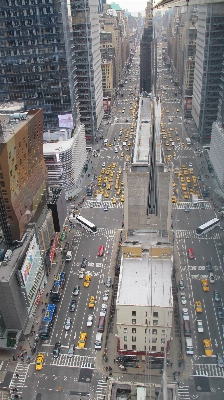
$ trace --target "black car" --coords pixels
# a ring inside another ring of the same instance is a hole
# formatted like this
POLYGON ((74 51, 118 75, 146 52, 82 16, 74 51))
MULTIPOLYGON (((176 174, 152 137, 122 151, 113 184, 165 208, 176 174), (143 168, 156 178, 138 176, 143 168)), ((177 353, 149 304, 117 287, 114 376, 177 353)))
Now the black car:
POLYGON ((210 272, 214 271, 213 270, 213 269, 212 265, 210 261, 207 261, 206 264, 206 269, 210 272))
POLYGON ((83 258, 81 265, 81 268, 86 268, 88 266, 88 262, 86 258, 83 258))
POLYGON ((78 296, 80 291, 80 286, 79 285, 75 285, 73 292, 74 297, 75 296, 78 296))
POLYGON ((58 358, 60 354, 61 343, 60 342, 56 342, 53 350, 53 356, 54 358, 58 358))
POLYGON ((70 312, 74 312, 76 308, 76 300, 72 300, 70 304, 69 312, 70 310, 70 312))
POLYGON ((217 306, 216 309, 218 318, 220 319, 224 319, 224 315, 223 310, 221 306, 217 306))
POLYGON ((221 301, 221 297, 219 291, 217 290, 216 289, 213 293, 214 300, 217 302, 220 302, 221 301))

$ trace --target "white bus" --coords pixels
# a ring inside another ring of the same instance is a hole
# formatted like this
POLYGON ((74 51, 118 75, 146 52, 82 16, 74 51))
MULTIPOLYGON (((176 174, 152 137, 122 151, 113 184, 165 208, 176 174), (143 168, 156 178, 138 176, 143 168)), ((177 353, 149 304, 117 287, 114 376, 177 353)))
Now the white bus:
POLYGON ((199 236, 200 236, 215 228, 215 227, 220 225, 220 220, 217 218, 215 218, 211 220, 206 223, 205 223, 197 228, 196 230, 196 234, 199 236))
POLYGON ((94 235, 97 231, 97 227, 94 224, 83 217, 81 216, 77 216, 76 218, 76 222, 79 224, 88 231, 93 233, 94 235))

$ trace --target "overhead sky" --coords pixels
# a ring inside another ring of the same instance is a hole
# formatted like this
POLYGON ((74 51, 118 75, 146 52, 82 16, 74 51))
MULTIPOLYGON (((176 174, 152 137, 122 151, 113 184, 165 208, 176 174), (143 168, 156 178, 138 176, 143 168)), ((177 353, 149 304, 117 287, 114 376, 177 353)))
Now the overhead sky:
POLYGON ((126 10, 127 8, 129 12, 133 13, 144 12, 147 4, 147 0, 137 0, 139 1, 133 0, 108 0, 107 3, 109 4, 113 2, 120 5, 121 8, 126 10))

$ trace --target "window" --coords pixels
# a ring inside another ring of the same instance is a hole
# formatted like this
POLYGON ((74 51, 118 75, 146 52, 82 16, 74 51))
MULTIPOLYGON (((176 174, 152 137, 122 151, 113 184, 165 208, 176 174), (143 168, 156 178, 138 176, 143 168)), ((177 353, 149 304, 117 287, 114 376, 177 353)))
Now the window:
POLYGON ((136 311, 132 311, 132 316, 136 316, 136 311))
POLYGON ((12 170, 10 170, 10 176, 12 176, 12 170))
POLYGON ((124 336, 124 341, 127 341, 127 336, 124 336))
POLYGON ((165 330, 163 328, 161 334, 164 335, 165 335, 165 330))
POLYGON ((152 338, 152 343, 156 343, 157 342, 157 338, 155 337, 152 338))
POLYGON ((146 351, 146 346, 144 346, 144 350, 146 351))
POLYGON ((158 325, 158 320, 153 320, 153 325, 158 325))
POLYGON ((165 338, 162 338, 161 341, 162 344, 165 344, 165 338))
POLYGON ((136 319, 132 319, 132 324, 136 324, 136 319))
POLYGON ((132 345, 132 350, 136 350, 136 345, 132 345))
POLYGON ((136 333, 136 328, 132 328, 132 333, 136 333))
POLYGON ((145 334, 147 334, 147 332, 150 333, 150 329, 146 328, 145 330, 145 334))
POLYGON ((127 328, 123 328, 123 332, 126 333, 127 333, 127 328))
POLYGON ((145 316, 147 317, 147 311, 145 316))
POLYGON ((153 317, 158 318, 158 312, 153 312, 153 317))
POLYGON ((152 351, 156 351, 156 346, 152 346, 152 351))
POLYGON ((132 342, 136 342, 136 336, 132 336, 132 342))
POLYGON ((146 318, 145 321, 146 326, 148 322, 146 318))
POLYGON ((153 329, 152 332, 153 335, 157 335, 157 329, 153 329))
POLYGON ((165 350, 165 348, 163 347, 161 347, 161 352, 164 352, 165 350))
POLYGON ((8 156, 10 160, 11 158, 11 152, 9 152, 9 156, 8 156))
POLYGON ((127 349, 127 345, 125 343, 124 345, 124 349, 127 349))

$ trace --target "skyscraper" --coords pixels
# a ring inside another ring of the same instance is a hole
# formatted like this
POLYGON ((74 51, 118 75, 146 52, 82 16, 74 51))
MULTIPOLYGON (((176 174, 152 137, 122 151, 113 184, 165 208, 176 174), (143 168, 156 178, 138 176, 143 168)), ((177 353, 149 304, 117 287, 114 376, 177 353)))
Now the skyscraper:
POLYGON ((196 47, 195 64, 193 90, 192 111, 192 115, 200 134, 201 142, 205 143, 209 143, 211 138, 212 123, 216 121, 218 109, 219 89, 222 66, 222 62, 224 51, 224 10, 223 3, 219 3, 215 4, 198 5, 198 15, 197 32, 196 47))
POLYGON ((29 220, 36 212, 42 201, 46 200, 45 192, 46 188, 47 172, 43 156, 43 114, 41 109, 35 109, 23 114, 0 115, 0 192, 0 217, 1 225, 5 238, 9 243, 11 239, 20 240, 23 234, 29 220))
POLYGON ((77 70, 78 90, 80 118, 81 122, 85 125, 86 135, 86 140, 92 142, 95 140, 96 131, 101 123, 103 116, 103 103, 102 80, 101 64, 100 43, 99 25, 98 4, 98 0, 71 0, 71 6, 72 24, 74 47, 75 61, 77 70))
POLYGON ((5 102, 15 100, 24 102, 25 110, 42 107, 44 115, 44 122, 46 126, 58 125, 58 114, 72 113, 74 124, 76 123, 77 113, 76 105, 77 93, 73 46, 71 31, 71 26, 68 16, 69 11, 67 4, 53 0, 49 1, 28 1, 22 0, 18 3, 5 0, 1 5, 0 23, 1 27, 0 35, 1 41, 0 60, 1 74, 0 83, 1 81, 0 102, 5 102))
POLYGON ((152 46, 153 36, 152 13, 152 4, 149 2, 147 2, 145 22, 145 27, 144 25, 143 34, 140 43, 140 91, 146 91, 147 93, 151 92, 152 82, 152 46))

